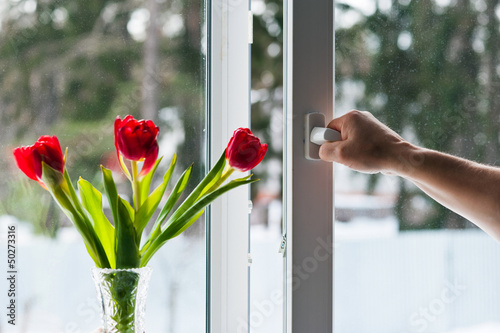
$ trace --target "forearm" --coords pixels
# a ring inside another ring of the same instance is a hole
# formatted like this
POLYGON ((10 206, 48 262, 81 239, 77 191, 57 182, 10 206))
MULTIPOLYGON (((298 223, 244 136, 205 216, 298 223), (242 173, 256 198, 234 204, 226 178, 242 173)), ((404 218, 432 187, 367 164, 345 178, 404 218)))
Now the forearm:
POLYGON ((446 154, 406 144, 400 148, 400 152, 395 154, 389 171, 399 175, 411 181, 430 196, 443 205, 470 220, 489 234, 500 241, 500 169, 483 165, 446 154))
POLYGON ((398 175, 410 180, 438 202, 468 219, 500 241, 500 169, 483 165, 442 153, 414 146, 407 142, 396 133, 367 112, 353 110, 341 117, 335 119, 330 122, 328 127, 340 132, 342 136, 342 141, 328 142, 322 145, 320 149, 320 157, 326 161, 332 161, 343 164, 355 170, 367 173, 375 173, 379 172, 398 175))

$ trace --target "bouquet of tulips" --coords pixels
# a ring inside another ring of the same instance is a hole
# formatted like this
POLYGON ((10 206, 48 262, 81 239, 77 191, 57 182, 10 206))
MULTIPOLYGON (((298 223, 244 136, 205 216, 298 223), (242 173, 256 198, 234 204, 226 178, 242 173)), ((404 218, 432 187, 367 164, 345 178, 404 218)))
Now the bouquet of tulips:
POLYGON ((187 185, 191 175, 192 167, 186 169, 171 190, 148 235, 144 238, 144 231, 163 198, 176 165, 176 155, 174 155, 160 185, 151 191, 151 182, 162 157, 158 158, 159 149, 157 140, 159 129, 151 120, 137 120, 129 115, 122 120, 119 116, 115 119, 114 130, 116 152, 121 168, 131 184, 133 192, 133 202, 129 202, 119 195, 110 169, 101 166, 105 194, 109 203, 113 224, 103 212, 102 193, 89 182, 81 178, 78 182, 78 192, 74 187, 65 165, 67 149, 63 155, 58 139, 54 136, 42 136, 34 145, 15 148, 13 154, 18 167, 30 178, 36 181, 51 194, 60 207, 72 222, 82 237, 88 252, 98 268, 124 269, 144 267, 158 250, 169 240, 179 235, 195 222, 209 204, 222 194, 235 188, 255 181, 251 175, 225 182, 235 170, 246 172, 261 162, 267 150, 267 144, 261 144, 259 139, 253 135, 249 129, 240 128, 235 131, 226 149, 217 162, 204 178, 184 200, 174 209, 187 185))

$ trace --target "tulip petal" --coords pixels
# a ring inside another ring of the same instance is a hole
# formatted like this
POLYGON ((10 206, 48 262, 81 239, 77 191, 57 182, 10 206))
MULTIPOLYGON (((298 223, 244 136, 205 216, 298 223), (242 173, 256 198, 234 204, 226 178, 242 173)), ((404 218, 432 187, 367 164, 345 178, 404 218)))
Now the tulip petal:
POLYGON ((230 166, 242 172, 247 171, 253 168, 261 162, 267 152, 268 146, 260 143, 260 139, 253 135, 251 131, 247 128, 240 128, 235 131, 228 144, 226 151, 226 157, 230 166))
POLYGON ((154 165, 158 155, 159 149, 157 142, 155 141, 153 145, 148 152, 147 156, 146 157, 141 171, 139 175, 139 177, 146 175, 151 170, 154 165))
POLYGON ((117 116, 115 120, 114 126, 115 142, 115 147, 119 163, 124 173, 127 177, 128 179, 132 179, 129 171, 126 166, 120 153, 119 144, 119 136, 118 134, 122 124, 131 116, 127 116, 123 121, 121 120, 120 116, 117 116))
POLYGON ((27 176, 31 179, 38 181, 41 179, 42 173, 41 157, 39 152, 35 148, 34 146, 22 146, 24 147, 14 148, 13 153, 16 164, 21 171, 27 176))
POLYGON ((158 145, 157 140, 159 129, 151 120, 136 120, 130 114, 122 121, 120 117, 117 117, 115 121, 115 145, 118 156, 132 161, 144 161, 144 165, 139 176, 142 176, 148 173, 154 165, 158 155, 158 145))
POLYGON ((31 146, 26 146, 14 149, 13 154, 17 165, 29 178, 37 181, 43 188, 47 189, 47 188, 42 180, 43 172, 42 162, 43 162, 52 169, 62 174, 64 172, 65 160, 58 140, 56 136, 41 136, 35 144, 31 146))
POLYGON ((43 162, 47 163, 50 167, 62 173, 64 172, 64 158, 58 138, 55 136, 41 136, 38 140, 34 145, 36 149, 40 154, 43 162))

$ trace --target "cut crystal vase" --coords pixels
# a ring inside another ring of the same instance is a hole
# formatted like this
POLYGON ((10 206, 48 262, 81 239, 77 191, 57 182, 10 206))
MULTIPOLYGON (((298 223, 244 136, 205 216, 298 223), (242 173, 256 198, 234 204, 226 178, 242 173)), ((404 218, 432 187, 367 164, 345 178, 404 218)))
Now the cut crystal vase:
POLYGON ((103 324, 104 333, 145 333, 145 311, 147 292, 152 269, 148 267, 143 268, 125 269, 112 269, 92 268, 92 274, 96 287, 98 299, 101 306, 103 324))

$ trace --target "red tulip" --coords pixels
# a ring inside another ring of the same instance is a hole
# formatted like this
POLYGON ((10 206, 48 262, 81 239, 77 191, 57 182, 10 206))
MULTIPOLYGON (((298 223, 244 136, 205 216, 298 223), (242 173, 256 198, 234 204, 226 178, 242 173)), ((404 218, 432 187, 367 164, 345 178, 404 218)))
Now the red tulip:
POLYGON ((35 144, 31 146, 26 146, 14 148, 13 153, 17 166, 30 178, 37 181, 42 185, 44 184, 41 180, 42 174, 42 161, 52 168, 62 173, 64 172, 64 167, 65 163, 63 154, 58 140, 56 136, 41 136, 35 144))
POLYGON ((238 128, 234 133, 228 144, 226 151, 226 158, 230 166, 240 171, 247 171, 253 168, 261 162, 267 152, 268 146, 267 144, 261 144, 260 139, 253 135, 249 128, 238 128))
POLYGON ((115 131, 115 145, 120 162, 122 161, 120 155, 127 159, 134 161, 140 161, 145 163, 139 175, 144 175, 148 173, 154 165, 158 156, 158 151, 159 149, 157 140, 159 129, 151 120, 136 120, 129 114, 125 119, 121 120, 120 116, 117 116, 114 127, 115 131))

